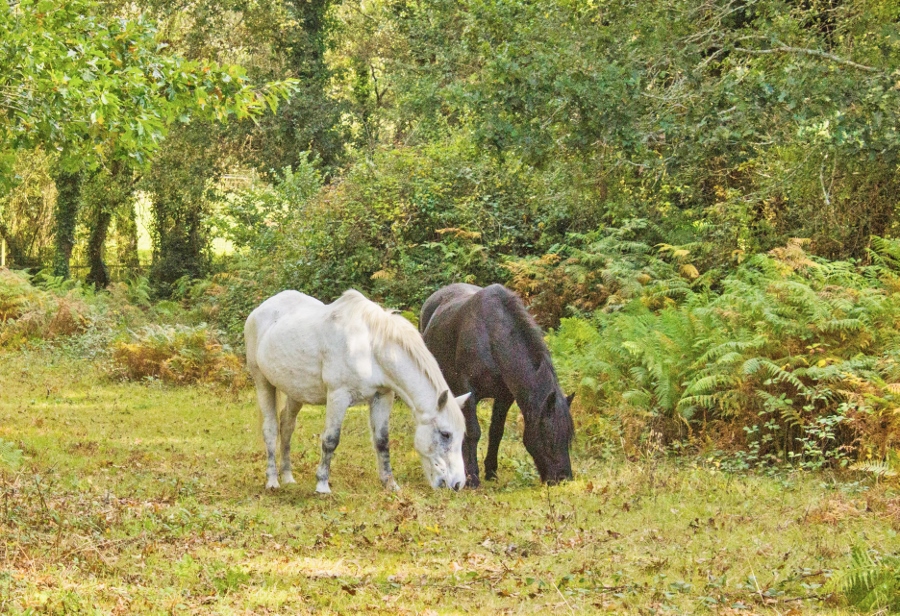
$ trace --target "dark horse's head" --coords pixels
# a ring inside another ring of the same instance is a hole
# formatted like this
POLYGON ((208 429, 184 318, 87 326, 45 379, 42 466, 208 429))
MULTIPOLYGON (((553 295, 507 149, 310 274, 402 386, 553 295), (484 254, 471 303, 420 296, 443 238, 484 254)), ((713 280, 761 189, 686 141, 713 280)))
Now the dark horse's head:
POLYGON ((570 405, 574 396, 565 396, 560 389, 554 372, 548 361, 539 368, 537 375, 540 381, 549 386, 545 389, 546 395, 534 397, 535 405, 529 404, 530 408, 525 417, 524 444, 527 450, 534 460, 542 481, 549 484, 555 484, 573 477, 569 453, 574 427, 570 411, 570 405))

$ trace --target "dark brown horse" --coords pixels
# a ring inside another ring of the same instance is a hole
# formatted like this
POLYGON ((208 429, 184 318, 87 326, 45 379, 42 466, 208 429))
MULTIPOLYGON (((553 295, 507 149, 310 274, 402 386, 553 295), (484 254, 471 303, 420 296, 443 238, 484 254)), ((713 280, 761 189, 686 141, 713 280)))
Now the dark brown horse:
POLYGON ((476 448, 481 434, 475 406, 480 399, 494 398, 488 448, 485 460, 485 478, 496 478, 498 451, 508 411, 513 401, 517 402, 524 419, 524 445, 534 460, 543 482, 555 483, 572 477, 569 449, 574 430, 569 408, 571 400, 562 393, 541 332, 519 297, 501 285, 496 284, 485 288, 467 284, 452 284, 437 291, 426 300, 421 310, 420 325, 427 346, 437 360, 448 384, 455 395, 473 392, 462 408, 466 419, 466 434, 463 444, 463 455, 468 485, 474 487, 480 483, 476 448))

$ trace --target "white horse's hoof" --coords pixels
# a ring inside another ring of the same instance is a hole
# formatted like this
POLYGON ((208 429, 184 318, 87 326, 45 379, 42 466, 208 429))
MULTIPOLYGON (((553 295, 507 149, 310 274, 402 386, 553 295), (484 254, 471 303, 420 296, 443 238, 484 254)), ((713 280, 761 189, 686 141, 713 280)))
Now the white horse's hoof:
POLYGON ((293 477, 291 472, 281 474, 281 484, 285 485, 290 484, 295 484, 296 482, 293 477))
POLYGON ((330 494, 331 490, 328 482, 321 482, 321 481, 317 483, 316 492, 322 494, 330 494))
POLYGON ((266 488, 268 490, 277 490, 280 486, 278 480, 273 478, 267 481, 266 488))
POLYGON ((400 487, 393 478, 388 481, 384 482, 384 486, 386 490, 395 492, 400 491, 400 487))

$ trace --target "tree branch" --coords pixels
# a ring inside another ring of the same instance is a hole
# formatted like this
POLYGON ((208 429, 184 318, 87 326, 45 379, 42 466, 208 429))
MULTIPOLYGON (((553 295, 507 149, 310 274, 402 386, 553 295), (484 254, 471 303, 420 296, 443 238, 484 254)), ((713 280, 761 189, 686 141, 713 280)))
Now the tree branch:
POLYGON ((755 55, 776 54, 787 53, 808 55, 825 59, 861 70, 869 72, 881 72, 877 68, 857 63, 847 59, 819 50, 781 45, 782 46, 761 50, 755 50, 738 47, 733 48, 736 51, 755 55))

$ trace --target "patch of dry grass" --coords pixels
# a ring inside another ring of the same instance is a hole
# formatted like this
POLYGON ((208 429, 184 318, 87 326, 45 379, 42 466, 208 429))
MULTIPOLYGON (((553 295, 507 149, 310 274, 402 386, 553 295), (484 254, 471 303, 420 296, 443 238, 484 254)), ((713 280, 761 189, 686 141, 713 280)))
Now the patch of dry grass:
POLYGON ((401 493, 387 493, 379 487, 364 408, 351 408, 333 465, 331 498, 313 493, 323 408, 303 408, 295 437, 294 473, 299 483, 274 493, 264 492, 264 455, 257 434, 254 395, 246 389, 231 393, 217 387, 104 382, 91 367, 45 354, 0 354, 0 437, 25 452, 20 468, 0 471, 0 613, 206 614, 333 613, 437 614, 454 613, 632 613, 797 614, 846 613, 821 590, 831 571, 846 564, 851 546, 863 541, 884 548, 899 545, 893 514, 898 495, 890 484, 853 483, 856 478, 805 473, 781 478, 725 474, 701 459, 673 463, 659 458, 605 463, 585 456, 578 441, 574 453, 576 480, 551 489, 537 485, 513 415, 501 451, 500 480, 457 494, 428 488, 411 444, 409 412, 398 405, 392 418, 392 455, 401 493))
POLYGON ((156 378, 171 383, 181 384, 198 382, 205 383, 213 382, 228 385, 236 390, 246 385, 247 380, 242 361, 219 342, 214 332, 205 325, 195 326, 165 326, 154 325, 146 327, 129 342, 119 341, 114 345, 112 356, 119 373, 126 378, 133 380, 156 378))

